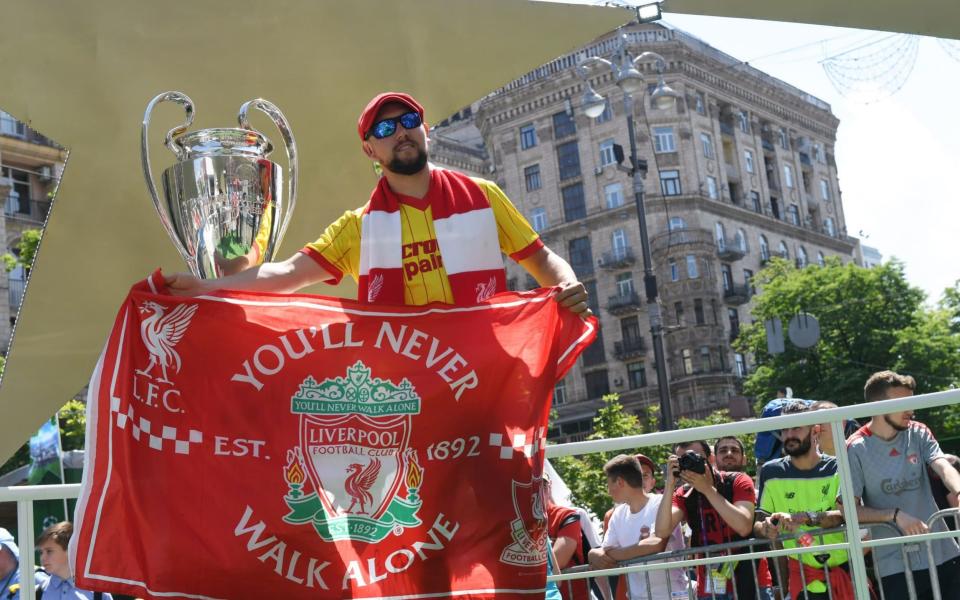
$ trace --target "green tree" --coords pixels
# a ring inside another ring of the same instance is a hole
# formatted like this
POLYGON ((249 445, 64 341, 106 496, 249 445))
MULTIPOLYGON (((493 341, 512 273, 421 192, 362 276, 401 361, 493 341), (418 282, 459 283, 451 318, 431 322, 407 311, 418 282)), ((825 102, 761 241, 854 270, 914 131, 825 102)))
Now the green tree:
POLYGON ((7 272, 11 271, 18 265, 22 265, 28 271, 33 265, 42 235, 42 231, 38 229, 28 229, 23 232, 17 245, 17 255, 10 253, 6 253, 2 255, 2 259, 7 272))
MULTIPOLYGON (((743 328, 735 346, 742 352, 753 353, 759 366, 745 381, 745 393, 757 398, 759 405, 774 397, 778 388, 789 385, 799 397, 829 400, 844 405, 862 401, 863 384, 872 373, 884 369, 896 369, 917 378, 919 394, 956 386, 960 372, 959 334, 952 330, 948 305, 935 310, 926 306, 923 292, 907 283, 901 262, 893 261, 868 270, 833 258, 823 267, 813 265, 799 270, 784 260, 775 260, 754 277, 754 282, 763 291, 756 299, 753 314, 754 323, 743 328), (801 349, 787 341, 785 353, 772 355, 767 352, 764 320, 777 317, 786 325, 791 317, 801 312, 809 312, 818 319, 821 339, 813 348, 801 349)), ((953 433, 936 429, 947 423, 946 416, 950 410, 922 415, 940 436, 953 433)))
POLYGON ((940 302, 940 307, 947 311, 949 318, 951 331, 960 334, 960 280, 957 280, 952 287, 946 289, 940 302))

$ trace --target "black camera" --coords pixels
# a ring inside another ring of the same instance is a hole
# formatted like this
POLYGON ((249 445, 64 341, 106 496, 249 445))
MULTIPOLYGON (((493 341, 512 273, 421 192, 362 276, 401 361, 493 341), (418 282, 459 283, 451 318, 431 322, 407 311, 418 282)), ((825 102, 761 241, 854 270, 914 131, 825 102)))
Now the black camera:
MULTIPOLYGON (((692 450, 687 450, 686 452, 678 457, 678 462, 679 470, 688 470, 700 474, 704 474, 706 471, 706 459, 700 454, 692 450)), ((674 476, 679 476, 679 471, 674 473, 674 476)))

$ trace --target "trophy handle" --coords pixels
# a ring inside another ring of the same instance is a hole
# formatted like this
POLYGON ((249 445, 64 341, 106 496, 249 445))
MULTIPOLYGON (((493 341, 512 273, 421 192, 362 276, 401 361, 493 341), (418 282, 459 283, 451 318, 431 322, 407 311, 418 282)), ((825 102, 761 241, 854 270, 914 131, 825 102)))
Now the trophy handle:
POLYGON ((255 108, 268 115, 279 130, 284 140, 285 144, 289 167, 288 189, 289 203, 280 227, 276 243, 278 247, 283 238, 296 204, 298 184, 298 161, 296 143, 288 122, 278 107, 265 99, 259 98, 246 102, 241 106, 238 117, 239 126, 244 129, 257 131, 250 126, 248 118, 248 112, 251 108, 255 108))
POLYGON ((162 224, 178 250, 188 264, 192 264, 191 256, 181 241, 172 225, 171 219, 167 207, 160 199, 155 185, 149 158, 148 137, 148 129, 152 111, 157 104, 166 101, 171 101, 183 106, 186 114, 186 118, 184 123, 168 131, 165 138, 165 145, 179 158, 181 152, 174 142, 173 138, 185 132, 192 123, 194 118, 194 105, 192 100, 184 94, 176 91, 170 91, 159 94, 147 104, 142 123, 141 134, 141 149, 142 167, 147 186, 162 224))

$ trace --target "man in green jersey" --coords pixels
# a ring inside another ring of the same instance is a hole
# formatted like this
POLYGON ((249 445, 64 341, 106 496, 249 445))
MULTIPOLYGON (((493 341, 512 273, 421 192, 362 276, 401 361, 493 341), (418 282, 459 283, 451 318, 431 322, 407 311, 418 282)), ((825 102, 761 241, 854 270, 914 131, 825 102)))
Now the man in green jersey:
MULTIPOLYGON (((816 437, 816 425, 782 429, 781 434, 786 457, 764 463, 759 476, 759 500, 754 530, 755 536, 776 539, 779 535, 800 534, 796 539, 785 540, 782 545, 786 548, 807 547, 844 542, 842 533, 810 535, 809 530, 833 528, 843 523, 842 512, 836 509, 839 487, 839 479, 836 458, 819 454, 816 437)), ((853 591, 848 571, 848 554, 842 551, 805 553, 789 556, 789 594, 797 600, 854 600, 853 591), (827 582, 824 564, 830 576, 827 582), (827 588, 828 582, 832 589, 832 597, 827 588)), ((784 407, 782 414, 794 414, 807 411, 807 405, 801 402, 792 402, 784 407)))

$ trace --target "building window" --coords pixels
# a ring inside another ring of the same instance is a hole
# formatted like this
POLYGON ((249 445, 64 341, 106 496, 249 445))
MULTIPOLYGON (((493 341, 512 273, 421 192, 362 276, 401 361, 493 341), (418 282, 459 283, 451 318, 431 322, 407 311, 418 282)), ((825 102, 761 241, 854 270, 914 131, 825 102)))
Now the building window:
POLYGON ((745 111, 741 111, 737 114, 739 127, 742 132, 749 134, 750 132, 749 117, 745 111))
POLYGON ((694 255, 686 255, 686 263, 688 278, 698 278, 699 276, 698 268, 696 258, 694 255))
POLYGON ((751 191, 750 196, 753 210, 757 213, 762 213, 762 209, 760 197, 759 193, 755 191, 751 191))
POLYGON ((593 264, 592 251, 589 237, 581 237, 570 240, 568 245, 570 264, 578 276, 589 275, 593 273, 593 264))
POLYGON ((708 346, 703 346, 700 348, 701 368, 702 372, 707 373, 711 372, 713 370, 712 367, 711 352, 708 346))
POLYGON ((646 387, 647 384, 645 370, 645 364, 642 362, 627 363, 627 376, 629 389, 637 389, 646 387))
POLYGON ((674 259, 670 259, 669 262, 670 275, 671 281, 678 282, 680 278, 679 275, 679 271, 677 263, 674 259))
POLYGON ((744 152, 745 168, 748 173, 754 173, 754 158, 752 150, 745 150, 744 152))
POLYGON ((578 144, 576 140, 557 145, 556 149, 558 160, 559 175, 561 180, 564 180, 581 175, 578 146, 578 144))
POLYGON ((616 275, 616 283, 618 294, 621 298, 626 298, 631 296, 635 291, 632 275, 629 271, 616 275))
POLYGON ((600 398, 610 393, 608 374, 606 370, 591 371, 585 375, 586 390, 588 399, 595 399, 600 398))
POLYGON ((682 356, 683 370, 685 375, 692 375, 694 371, 693 367, 693 363, 692 354, 690 349, 682 349, 682 356))
POLYGON ((789 259, 789 251, 785 241, 780 241, 778 253, 781 258, 785 259, 789 259))
POLYGON ((576 134, 576 127, 572 112, 563 111, 553 115, 553 120, 554 136, 558 139, 576 134))
POLYGON ((748 269, 743 269, 744 283, 750 287, 751 291, 755 291, 753 283, 753 278, 754 274, 752 270, 748 269))
POLYGON ((707 114, 706 113, 705 95, 702 92, 695 92, 695 109, 698 114, 703 115, 707 114))
POLYGON ((717 179, 712 176, 707 176, 707 189, 709 198, 714 200, 718 198, 718 188, 717 179))
POLYGON ((768 261, 770 258, 770 254, 768 242, 764 235, 759 235, 759 245, 761 260, 764 261, 768 261))
POLYGON ((703 303, 702 299, 696 298, 694 301, 694 305, 695 321, 697 325, 701 325, 705 324, 705 319, 704 312, 703 303))
POLYGON ((800 221, 799 214, 799 209, 797 204, 791 203, 787 208, 787 212, 786 214, 788 222, 794 225, 799 225, 800 221))
POLYGON ((628 246, 625 231, 621 228, 617 228, 612 234, 611 239, 613 256, 618 260, 625 258, 628 251, 628 246))
POLYGON ((742 252, 746 253, 748 252, 748 248, 746 240, 746 235, 742 229, 738 229, 735 235, 734 240, 737 248, 742 252))
POLYGON ((622 184, 618 183, 613 183, 604 186, 604 195, 606 207, 610 209, 619 207, 623 205, 624 201, 622 184))
POLYGON ((793 173, 792 166, 784 164, 784 183, 787 188, 793 188, 794 186, 793 173))
POLYGON ((830 200, 829 182, 825 179, 820 179, 820 186, 821 198, 826 201, 830 200))
POLYGON ((715 156, 714 148, 711 135, 707 133, 700 133, 700 138, 704 157, 708 159, 713 159, 715 156))
POLYGON ((537 137, 535 128, 533 124, 529 124, 521 127, 520 130, 520 140, 521 150, 528 149, 537 146, 537 137))
POLYGON ((24 123, 20 122, 6 112, 0 111, 0 135, 13 136, 11 137, 26 138, 26 126, 24 123))
POLYGON ((661 192, 663 196, 676 196, 681 195, 681 186, 679 172, 678 170, 663 170, 659 172, 661 187, 661 192))
POLYGON ((728 318, 730 326, 731 335, 731 339, 736 339, 739 335, 739 330, 740 326, 739 319, 739 314, 736 308, 728 308, 728 318))
POLYGON ((539 164, 535 164, 524 168, 524 174, 526 189, 529 192, 536 190, 541 188, 541 182, 539 164))
POLYGON ((674 152, 676 151, 673 131, 673 127, 655 127, 653 130, 654 148, 656 153, 663 153, 674 152))
POLYGON ((825 267, 825 258, 822 252, 818 251, 817 254, 817 262, 820 267, 825 267))
POLYGON ((616 164, 616 160, 614 152, 614 139, 609 139, 599 143, 599 154, 601 167, 616 164))
POLYGON ((721 251, 724 251, 726 242, 725 235, 725 231, 724 227, 722 223, 719 222, 715 224, 715 237, 718 249, 721 251))
POLYGON ((820 163, 824 163, 824 155, 822 147, 819 143, 815 143, 817 144, 813 144, 813 152, 812 152, 814 160, 820 163))
POLYGON ((797 251, 797 264, 798 268, 805 268, 808 264, 808 259, 806 249, 802 246, 798 246, 797 251))
POLYGON ((620 321, 621 329, 621 337, 626 344, 632 346, 638 346, 641 342, 640 326, 638 317, 634 316, 632 317, 625 318, 620 321))
POLYGON ((744 355, 741 353, 735 353, 735 365, 736 375, 741 378, 746 377, 746 369, 744 355))
POLYGON ((790 150, 789 138, 787 132, 785 128, 781 128, 778 132, 780 146, 785 150, 790 150))
POLYGON ((566 389, 566 385, 565 380, 561 380, 555 384, 554 390, 553 401, 553 405, 560 405, 565 404, 567 400, 566 389))
POLYGON ((682 302, 679 301, 674 303, 675 317, 677 326, 685 326, 686 324, 684 316, 684 308, 682 302))
POLYGON ((595 118, 595 124, 601 124, 607 122, 611 120, 613 116, 612 109, 609 100, 607 100, 604 106, 604 110, 599 116, 595 118))
POLYGON ((541 207, 536 207, 531 212, 531 225, 535 231, 539 233, 547 228, 547 217, 545 208, 541 207))
POLYGON ((678 216, 673 216, 675 217, 671 217, 668 223, 668 231, 675 231, 686 230, 687 226, 684 219, 678 216))
POLYGON ((721 266, 722 284, 725 291, 731 290, 733 286, 732 270, 730 265, 726 264, 722 264, 721 266))
POLYGON ((836 237, 836 232, 833 219, 829 217, 824 220, 824 229, 826 233, 832 237, 836 237))
POLYGON ((717 302, 715 298, 711 298, 710 302, 713 321, 713 324, 719 325, 718 314, 717 302))
POLYGON ((565 222, 568 222, 580 219, 585 218, 586 212, 582 183, 578 183, 562 188, 561 193, 563 201, 565 222))

